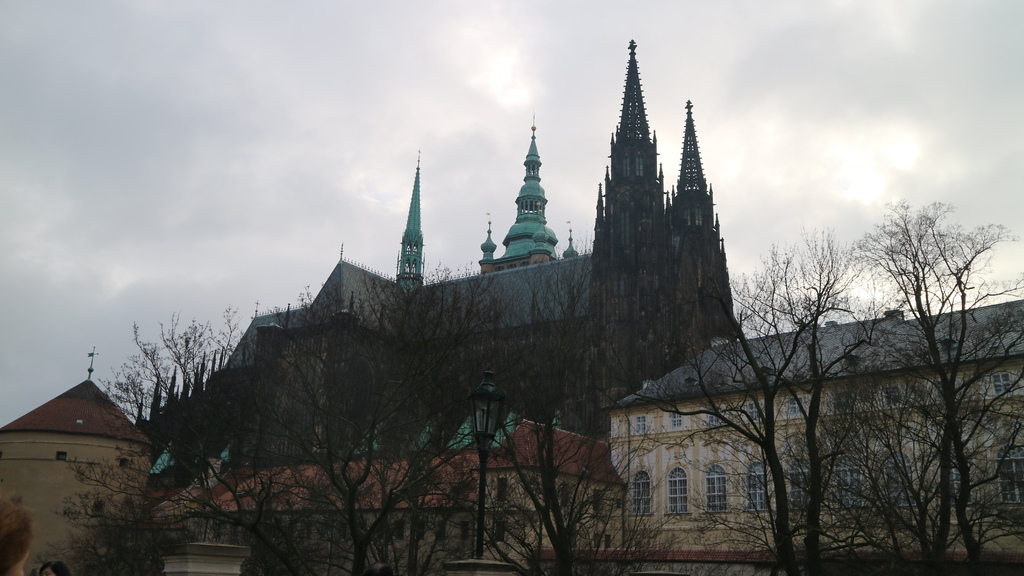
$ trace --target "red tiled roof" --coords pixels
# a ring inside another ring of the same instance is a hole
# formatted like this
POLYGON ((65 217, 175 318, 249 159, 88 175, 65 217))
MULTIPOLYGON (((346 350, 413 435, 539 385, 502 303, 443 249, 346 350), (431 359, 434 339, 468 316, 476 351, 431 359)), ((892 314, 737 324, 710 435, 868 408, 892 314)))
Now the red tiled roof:
POLYGON ((90 380, 86 380, 55 398, 1 428, 0 432, 19 431, 41 431, 91 435, 142 442, 148 442, 147 438, 135 427, 114 403, 90 380))
POLYGON ((608 443, 560 429, 547 429, 543 425, 524 419, 510 435, 504 447, 495 448, 494 457, 490 467, 495 469, 512 468, 515 462, 527 468, 540 466, 538 446, 541 436, 549 431, 554 435, 552 461, 561 473, 614 484, 624 484, 611 461, 611 454, 608 443), (515 452, 509 453, 510 448, 515 452))

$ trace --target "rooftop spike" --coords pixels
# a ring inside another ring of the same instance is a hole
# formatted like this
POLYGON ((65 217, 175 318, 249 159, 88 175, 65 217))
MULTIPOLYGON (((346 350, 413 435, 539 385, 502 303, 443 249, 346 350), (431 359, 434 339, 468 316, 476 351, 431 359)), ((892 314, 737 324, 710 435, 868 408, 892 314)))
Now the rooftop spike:
POLYGON ((620 144, 624 142, 650 142, 650 132, 647 120, 642 89, 639 76, 637 61, 635 55, 636 43, 631 40, 629 46, 630 56, 629 60, 620 120, 615 138, 620 144))
POLYGON ((702 167, 692 114, 692 103, 688 100, 686 104, 687 115, 686 119, 679 180, 677 188, 678 192, 691 191, 707 192, 707 186, 702 167))
POLYGON ((423 239, 421 228, 420 203, 420 157, 418 152, 416 172, 406 227, 402 239, 402 251, 398 262, 397 277, 401 286, 406 289, 414 288, 422 285, 423 263, 422 259, 423 239))

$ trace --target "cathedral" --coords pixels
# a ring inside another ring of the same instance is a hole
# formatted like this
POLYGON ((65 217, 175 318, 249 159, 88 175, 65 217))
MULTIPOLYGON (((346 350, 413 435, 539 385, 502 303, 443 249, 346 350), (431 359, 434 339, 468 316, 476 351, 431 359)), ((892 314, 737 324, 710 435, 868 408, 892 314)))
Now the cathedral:
MULTIPOLYGON (((668 186, 658 160, 657 137, 649 126, 634 42, 630 42, 621 114, 611 140, 610 162, 597 188, 593 246, 590 252, 576 250, 570 229, 567 249, 557 253, 558 238, 547 223, 547 196, 541 184, 541 160, 535 126, 524 163, 525 174, 516 202, 517 218, 502 240, 500 253, 489 224, 479 260, 479 274, 425 283, 421 220, 420 169, 418 162, 394 280, 341 258, 317 295, 303 306, 256 315, 230 358, 211 369, 251 367, 265 344, 284 331, 306 330, 328 317, 315 312, 326 310, 332 318, 347 314, 372 334, 370 301, 387 291, 406 294, 467 290, 485 294, 502 304, 501 322, 477 340, 490 339, 495 350, 517 349, 523 356, 508 365, 549 364, 555 340, 564 346, 566 327, 572 323, 574 356, 581 358, 559 385, 567 388, 562 409, 582 421, 602 421, 601 408, 637 389, 646 381, 662 377, 705 348, 709 342, 730 332, 727 322, 732 306, 725 252, 710 186, 703 171, 691 105, 688 101, 678 181, 668 186)), ((189 392, 165 389, 168 402, 189 392)), ((159 413, 163 399, 158 390, 152 408, 159 413)))
MULTIPOLYGON (((596 352, 591 378, 610 398, 673 370, 712 339, 730 333, 725 321, 732 307, 725 251, 711 188, 704 176, 690 101, 686 103, 687 114, 678 181, 668 189, 658 160, 657 140, 648 123, 635 45, 631 40, 621 115, 611 142, 610 162, 597 192, 593 252, 579 255, 570 234, 566 251, 556 254, 557 236, 547 225, 545 192, 540 183, 541 162, 535 131, 526 157, 524 183, 517 198, 517 218, 503 239, 504 253, 498 258, 490 227, 481 248, 480 273, 528 274, 522 267, 586 258, 590 285, 587 315, 592 323, 596 352)), ((422 285, 422 235, 419 222, 419 167, 398 267, 398 282, 406 287, 422 285)))

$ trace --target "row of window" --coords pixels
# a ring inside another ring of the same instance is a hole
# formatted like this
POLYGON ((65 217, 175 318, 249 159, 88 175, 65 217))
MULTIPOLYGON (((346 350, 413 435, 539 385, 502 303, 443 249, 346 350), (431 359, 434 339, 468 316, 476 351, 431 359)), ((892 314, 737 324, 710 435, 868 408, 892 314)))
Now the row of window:
MULTIPOLYGON (((1024 504, 1024 446, 1006 448, 1002 451, 998 472, 1000 491, 1003 503, 1024 504)), ((886 466, 883 481, 889 504, 902 506, 911 505, 913 470, 910 459, 904 454, 886 466)), ((838 461, 834 471, 836 484, 836 498, 842 506, 854 507, 864 505, 862 470, 850 458, 838 461)), ((704 512, 726 512, 728 508, 728 487, 726 470, 719 464, 713 464, 705 470, 704 512)), ((746 499, 746 510, 758 511, 767 509, 767 474, 762 462, 753 462, 748 466, 745 479, 746 499)), ((667 475, 667 514, 689 513, 689 487, 687 472, 682 467, 674 467, 667 475)), ((635 515, 652 514, 652 481, 649 472, 641 470, 632 477, 632 510, 635 515)), ((790 472, 790 497, 793 507, 801 507, 807 504, 807 483, 809 471, 806 461, 795 461, 790 472)), ((954 468, 952 492, 959 491, 959 475, 954 468)))
MULTIPOLYGON (((989 376, 992 394, 999 395, 1015 392, 1020 379, 1014 374, 1007 372, 999 372, 989 376)), ((780 414, 783 418, 803 418, 810 397, 802 396, 798 398, 788 398, 782 404, 780 414)), ((855 408, 856 396, 853 390, 840 390, 831 395, 831 410, 838 412, 849 412, 855 408)), ((889 409, 903 404, 903 390, 898 386, 888 386, 881 390, 881 405, 889 409)), ((634 416, 633 432, 640 434, 654 431, 651 420, 645 415, 634 416)), ((752 401, 743 406, 744 415, 751 421, 758 422, 761 418, 761 407, 752 401)), ((676 413, 668 413, 668 430, 680 430, 684 428, 683 415, 676 413)), ((720 418, 713 414, 705 415, 704 423, 708 427, 717 427, 723 424, 720 418)))
MULTIPOLYGON (((728 496, 727 475, 724 467, 719 464, 712 464, 705 472, 705 496, 704 511, 714 513, 728 511, 728 496)), ((682 468, 676 467, 669 471, 667 482, 667 514, 680 514, 689 512, 689 489, 687 472, 682 468)), ((746 481, 747 510, 765 510, 767 506, 767 489, 765 468, 761 462, 754 462, 748 467, 746 481)), ((632 485, 632 508, 634 514, 643 515, 652 514, 652 500, 651 477, 647 471, 639 471, 634 475, 632 485)))

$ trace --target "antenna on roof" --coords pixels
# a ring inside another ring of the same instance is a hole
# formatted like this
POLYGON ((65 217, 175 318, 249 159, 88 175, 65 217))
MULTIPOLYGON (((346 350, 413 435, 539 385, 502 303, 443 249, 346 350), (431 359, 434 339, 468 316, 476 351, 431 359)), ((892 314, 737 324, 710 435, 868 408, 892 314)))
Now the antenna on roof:
POLYGON ((87 380, 91 380, 91 376, 94 370, 93 366, 94 358, 98 354, 95 350, 95 346, 91 352, 86 355, 90 358, 90 364, 88 369, 88 373, 87 380))

